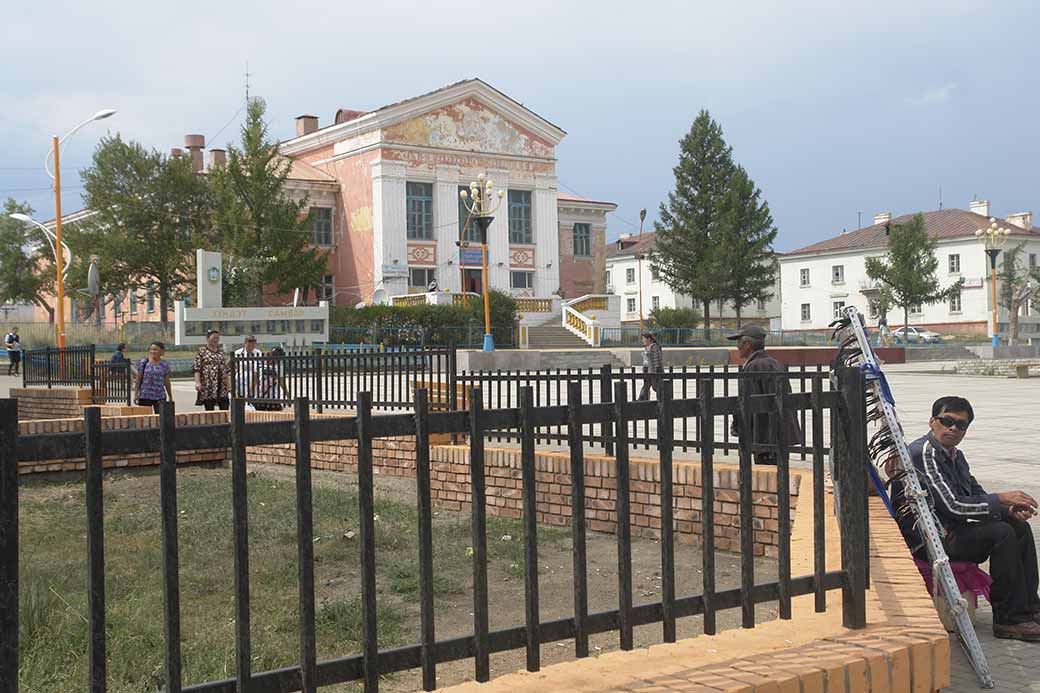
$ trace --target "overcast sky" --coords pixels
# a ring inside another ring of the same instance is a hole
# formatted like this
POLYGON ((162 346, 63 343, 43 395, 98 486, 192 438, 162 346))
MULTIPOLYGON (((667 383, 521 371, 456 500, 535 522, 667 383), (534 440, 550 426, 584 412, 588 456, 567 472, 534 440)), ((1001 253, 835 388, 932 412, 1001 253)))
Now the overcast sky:
POLYGON ((480 77, 568 131, 558 151, 560 190, 619 203, 609 222, 609 237, 636 230, 640 206, 649 209, 649 222, 673 185, 678 142, 702 107, 719 121, 735 156, 765 193, 780 233, 776 248, 786 251, 856 227, 858 211, 867 225, 876 211, 903 213, 937 208, 940 186, 945 207, 966 208, 973 196, 991 200, 996 215, 1040 209, 1038 9, 1036 2, 899 1, 843 2, 638 2, 539 0, 505 3, 416 2, 271 2, 267 0, 172 3, 36 1, 7 13, 0 29, 0 196, 30 201, 41 219, 53 217, 53 202, 41 164, 52 134, 64 132, 99 108, 117 108, 118 115, 79 132, 63 153, 67 210, 79 208, 80 181, 72 171, 87 163, 97 139, 106 129, 164 150, 181 145, 184 133, 203 133, 212 147, 236 138, 248 61, 251 93, 265 97, 273 136, 290 138, 296 114, 315 113, 327 125, 338 107, 368 110, 469 77, 480 77))

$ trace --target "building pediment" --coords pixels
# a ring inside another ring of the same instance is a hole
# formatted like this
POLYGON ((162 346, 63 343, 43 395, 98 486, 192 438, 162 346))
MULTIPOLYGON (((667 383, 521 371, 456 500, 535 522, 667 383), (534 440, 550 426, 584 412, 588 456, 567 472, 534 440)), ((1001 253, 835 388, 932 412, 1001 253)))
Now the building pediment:
POLYGON ((383 128, 381 140, 386 143, 501 154, 548 159, 554 157, 554 144, 546 139, 537 135, 522 124, 504 115, 478 98, 471 96, 454 103, 427 112, 383 128))
POLYGON ((555 125, 493 87, 478 79, 470 79, 403 101, 385 106, 352 119, 282 143, 280 153, 291 156, 332 144, 337 155, 383 142, 412 146, 488 152, 540 158, 554 158, 554 147, 562 140, 566 133, 555 125))

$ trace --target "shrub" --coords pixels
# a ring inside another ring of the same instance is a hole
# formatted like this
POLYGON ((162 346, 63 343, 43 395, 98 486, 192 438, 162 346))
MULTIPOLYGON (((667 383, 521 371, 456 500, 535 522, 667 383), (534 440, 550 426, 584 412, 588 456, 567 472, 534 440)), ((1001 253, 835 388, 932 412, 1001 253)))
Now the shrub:
POLYGON ((693 308, 657 308, 652 310, 649 316, 648 327, 662 329, 693 328, 697 327, 701 320, 701 314, 693 308))

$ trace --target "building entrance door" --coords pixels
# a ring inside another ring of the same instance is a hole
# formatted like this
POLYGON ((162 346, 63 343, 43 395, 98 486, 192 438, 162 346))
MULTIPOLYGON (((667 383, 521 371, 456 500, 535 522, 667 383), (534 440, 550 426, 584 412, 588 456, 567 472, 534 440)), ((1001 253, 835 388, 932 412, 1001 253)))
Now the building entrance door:
POLYGON ((482 294, 482 269, 467 269, 463 270, 463 291, 470 292, 478 294, 482 294))

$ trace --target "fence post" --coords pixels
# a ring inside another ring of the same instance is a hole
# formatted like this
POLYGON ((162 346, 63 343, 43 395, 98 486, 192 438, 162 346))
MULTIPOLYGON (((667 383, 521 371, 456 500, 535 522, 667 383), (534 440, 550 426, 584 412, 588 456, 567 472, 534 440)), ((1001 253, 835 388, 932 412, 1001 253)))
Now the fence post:
POLYGON ((124 365, 125 369, 126 379, 127 407, 133 406, 132 387, 132 373, 131 362, 127 361, 124 365))
POLYGON ((448 347, 448 361, 447 365, 448 371, 448 395, 449 399, 448 406, 448 411, 453 411, 457 409, 458 382, 456 373, 457 371, 457 354, 455 341, 450 341, 448 347))
POLYGON ((322 370, 322 357, 320 349, 315 348, 314 353, 314 377, 315 381, 314 396, 314 400, 316 404, 318 413, 323 413, 322 370))
MULTIPOLYGON (((612 383, 612 370, 610 364, 604 364, 600 370, 600 403, 611 403, 613 400, 612 383)), ((601 428, 602 444, 604 448, 604 454, 607 456, 614 456, 614 439, 612 433, 612 422, 605 422, 600 424, 601 428)))
POLYGON ((16 448, 18 432, 17 399, 2 399, 0 403, 0 690, 4 693, 18 693, 19 650, 19 582, 18 477, 16 448))
POLYGON ((47 385, 48 389, 52 389, 52 363, 51 354, 52 348, 48 346, 46 350, 46 361, 47 381, 47 385))
POLYGON ((867 533, 866 478, 864 467, 867 452, 865 386, 863 375, 858 369, 840 368, 837 372, 840 394, 837 404, 837 432, 842 433, 831 443, 834 457, 835 484, 840 494, 838 512, 841 542, 841 564, 845 576, 842 589, 842 604, 843 626, 849 628, 863 628, 866 624, 866 566, 867 554, 863 547, 868 541, 867 533))

